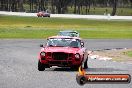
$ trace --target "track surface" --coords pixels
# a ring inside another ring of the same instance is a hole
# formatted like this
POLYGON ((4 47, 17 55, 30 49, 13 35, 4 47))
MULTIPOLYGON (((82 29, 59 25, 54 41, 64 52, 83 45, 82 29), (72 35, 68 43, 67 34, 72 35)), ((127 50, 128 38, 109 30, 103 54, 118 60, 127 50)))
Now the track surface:
MULTIPOLYGON (((37 55, 40 49, 39 44, 44 43, 45 43, 45 40, 29 40, 20 39, 22 40, 17 40, 3 39, 5 40, 0 40, 0 88, 132 88, 132 83, 128 84, 87 84, 83 86, 79 86, 76 82, 76 77, 77 71, 72 71, 68 68, 59 68, 53 67, 49 69, 46 69, 46 71, 40 72, 37 69, 37 64, 38 58, 37 60, 37 55)), ((132 75, 132 64, 123 63, 108 61, 102 61, 89 59, 89 63, 88 61, 89 68, 86 71, 89 73, 111 73, 109 74, 115 73, 119 73, 123 74, 124 73, 132 75)), ((93 50, 103 49, 110 48, 132 48, 132 40, 110 40, 104 39, 94 40, 90 39, 92 40, 85 40, 85 45, 88 49, 93 50)))

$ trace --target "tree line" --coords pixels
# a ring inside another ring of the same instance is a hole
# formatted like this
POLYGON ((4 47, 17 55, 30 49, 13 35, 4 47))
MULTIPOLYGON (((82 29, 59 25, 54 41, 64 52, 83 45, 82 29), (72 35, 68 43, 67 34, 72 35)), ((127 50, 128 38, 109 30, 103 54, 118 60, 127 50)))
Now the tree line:
POLYGON ((89 14, 90 12, 91 7, 108 7, 112 8, 112 10, 111 15, 115 15, 116 13, 117 7, 127 7, 132 8, 132 0, 0 0, 0 11, 4 11, 21 12, 33 12, 44 11, 48 9, 51 13, 55 13, 62 14, 68 13, 71 9, 72 11, 72 13, 77 14, 83 14, 80 12, 85 11, 85 14, 89 14))

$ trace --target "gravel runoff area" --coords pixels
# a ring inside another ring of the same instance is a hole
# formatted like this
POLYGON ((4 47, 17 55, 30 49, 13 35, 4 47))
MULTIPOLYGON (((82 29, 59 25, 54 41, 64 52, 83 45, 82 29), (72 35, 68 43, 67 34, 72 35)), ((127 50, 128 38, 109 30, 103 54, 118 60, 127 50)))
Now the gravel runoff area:
MULTIPOLYGON (((51 17, 64 18, 82 18, 86 19, 84 18, 91 19, 101 19, 112 20, 110 19, 115 20, 132 20, 132 16, 110 16, 110 14, 106 15, 84 15, 70 14, 51 14, 51 17)), ((0 15, 9 15, 22 16, 32 16, 37 17, 37 13, 32 13, 18 12, 14 12, 0 11, 0 15)))
POLYGON ((114 61, 127 63, 132 64, 132 57, 127 55, 128 50, 129 51, 132 51, 132 48, 122 48, 118 49, 110 49, 106 50, 108 49, 104 50, 99 50, 91 52, 90 51, 90 56, 88 56, 92 59, 106 60, 110 60, 114 61))

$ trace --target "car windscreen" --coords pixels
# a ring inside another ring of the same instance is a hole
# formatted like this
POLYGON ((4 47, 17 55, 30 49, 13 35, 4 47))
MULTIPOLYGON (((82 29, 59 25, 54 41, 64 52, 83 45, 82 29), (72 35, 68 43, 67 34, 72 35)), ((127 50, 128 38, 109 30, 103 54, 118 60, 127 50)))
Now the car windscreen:
POLYGON ((48 38, 47 46, 56 47, 72 47, 76 48, 81 47, 81 45, 80 40, 76 39, 64 38, 50 38, 49 40, 48 38))

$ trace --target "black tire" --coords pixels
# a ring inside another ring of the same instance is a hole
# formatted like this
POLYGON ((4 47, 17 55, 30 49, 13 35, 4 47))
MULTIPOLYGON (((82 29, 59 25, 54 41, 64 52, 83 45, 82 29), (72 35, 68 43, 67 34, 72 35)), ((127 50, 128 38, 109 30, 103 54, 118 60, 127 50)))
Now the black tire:
POLYGON ((76 71, 78 71, 79 67, 80 66, 73 66, 72 65, 71 70, 76 71))
POLYGON ((44 71, 45 70, 45 66, 39 61, 38 62, 38 70, 40 71, 44 71))
POLYGON ((88 67, 87 63, 88 59, 88 57, 84 63, 84 69, 87 69, 88 67))

